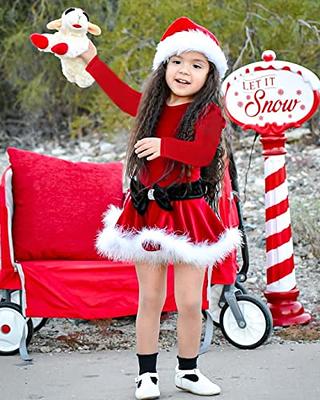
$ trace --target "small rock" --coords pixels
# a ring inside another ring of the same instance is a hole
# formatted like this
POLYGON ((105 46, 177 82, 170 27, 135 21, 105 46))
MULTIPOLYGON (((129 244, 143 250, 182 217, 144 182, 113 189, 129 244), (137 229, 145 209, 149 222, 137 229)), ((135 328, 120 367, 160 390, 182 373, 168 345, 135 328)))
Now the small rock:
POLYGON ((258 278, 256 277, 251 277, 246 279, 248 280, 246 282, 250 284, 255 284, 256 283, 258 278))
POLYGON ((114 161, 116 157, 115 153, 111 152, 110 153, 104 154, 103 153, 100 157, 100 160, 104 162, 109 162, 114 161))
POLYGON ((81 141, 79 144, 80 149, 86 151, 90 150, 92 146, 93 145, 89 142, 81 141))
POLYGON ((298 141, 304 136, 308 134, 310 134, 310 129, 306 128, 300 128, 296 129, 289 131, 286 132, 287 142, 288 143, 298 141))
POLYGON ((51 154, 54 156, 61 156, 65 154, 65 150, 60 148, 61 147, 56 147, 58 148, 55 148, 51 150, 51 154))
POLYGON ((82 162, 90 162, 91 160, 92 159, 88 156, 82 156, 81 159, 82 162))
POLYGON ((114 148, 114 145, 110 143, 106 142, 101 142, 99 146, 100 146, 100 153, 102 156, 106 153, 110 153, 114 148))
POLYGON ((248 231, 252 231, 256 229, 257 225, 255 224, 245 223, 244 226, 245 230, 248 231))
POLYGON ((48 346, 41 346, 40 348, 40 352, 43 353, 49 353, 51 350, 52 349, 48 346))

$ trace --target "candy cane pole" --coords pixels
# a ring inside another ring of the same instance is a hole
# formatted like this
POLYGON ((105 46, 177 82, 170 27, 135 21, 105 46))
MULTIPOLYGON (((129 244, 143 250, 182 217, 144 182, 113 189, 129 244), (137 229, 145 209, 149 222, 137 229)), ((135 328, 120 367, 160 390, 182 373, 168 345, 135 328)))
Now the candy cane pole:
POLYGON ((223 81, 222 88, 224 95, 226 113, 231 120, 245 130, 252 129, 260 134, 260 139, 263 146, 265 173, 266 234, 267 270, 267 287, 265 293, 273 317, 274 325, 279 326, 308 323, 311 318, 298 301, 299 291, 296 285, 288 194, 285 164, 285 144, 286 138, 284 133, 287 129, 299 127, 310 118, 317 110, 320 104, 320 80, 314 73, 303 66, 286 61, 277 61, 275 51, 267 50, 262 53, 262 61, 246 65, 233 72, 223 81))
POLYGON ((265 293, 275 326, 287 326, 295 324, 303 324, 309 322, 311 318, 309 314, 305 312, 303 306, 297 301, 299 294, 296 284, 291 226, 287 179, 286 175, 285 156, 286 152, 284 147, 286 138, 283 132, 276 134, 266 134, 259 136, 263 147, 265 183, 266 234, 266 253, 267 257, 266 264, 267 287, 265 293))

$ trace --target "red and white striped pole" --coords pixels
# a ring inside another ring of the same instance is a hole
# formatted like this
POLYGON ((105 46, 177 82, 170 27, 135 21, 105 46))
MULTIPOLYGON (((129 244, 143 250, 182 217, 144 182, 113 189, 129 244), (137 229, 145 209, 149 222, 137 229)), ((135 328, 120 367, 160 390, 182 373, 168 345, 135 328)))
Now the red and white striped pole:
POLYGON ((300 65, 285 61, 276 61, 276 55, 271 49, 262 53, 262 61, 246 65, 231 73, 222 84, 222 90, 224 94, 225 110, 230 119, 245 130, 251 129, 259 133, 263 149, 265 172, 266 237, 267 273, 267 287, 265 293, 273 318, 274 326, 286 326, 310 322, 311 316, 305 312, 298 300, 299 291, 296 286, 288 193, 285 164, 285 144, 286 138, 284 133, 287 129, 299 127, 310 118, 317 110, 320 104, 320 80, 313 72, 300 65))
POLYGON ((266 232, 266 263, 267 287, 265 293, 273 318, 274 326, 286 326, 296 324, 303 324, 310 321, 311 315, 305 312, 303 307, 297 300, 299 292, 296 286, 293 248, 287 179, 286 177, 285 156, 286 152, 284 147, 286 139, 284 133, 261 135, 260 139, 263 146, 265 185, 266 232))

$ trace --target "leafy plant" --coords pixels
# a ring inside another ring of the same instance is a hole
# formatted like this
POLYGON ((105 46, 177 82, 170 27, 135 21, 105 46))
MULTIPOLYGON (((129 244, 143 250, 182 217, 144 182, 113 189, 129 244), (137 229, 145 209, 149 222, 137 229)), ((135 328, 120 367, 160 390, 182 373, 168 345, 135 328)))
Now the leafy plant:
MULTIPOLYGON (((143 82, 150 72, 155 47, 169 23, 181 15, 186 15, 205 26, 216 34, 229 60, 230 71, 247 63, 258 61, 264 49, 274 49, 278 58, 301 64, 315 71, 319 70, 320 60, 320 10, 317 0, 266 0, 262 2, 247 0, 220 0, 213 2, 209 0, 182 0, 176 3, 169 0, 129 0, 98 0, 94 2, 87 0, 73 0, 72 5, 87 10, 91 20, 102 28, 102 36, 93 39, 99 51, 100 57, 107 62, 116 73, 129 84, 140 91, 143 82)), ((62 120, 69 121, 67 125, 70 133, 74 134, 74 126, 82 122, 91 129, 100 129, 110 133, 130 126, 132 120, 123 116, 96 85, 84 90, 67 82, 61 72, 59 60, 51 54, 39 53, 31 44, 28 37, 31 32, 47 32, 46 25, 48 21, 59 18, 63 10, 70 6, 70 1, 58 0, 54 2, 47 0, 39 0, 27 2, 3 0, 0 9, 0 33, 2 39, 0 43, 0 107, 1 119, 5 120, 6 116, 13 113, 31 119, 35 125, 39 116, 47 115, 54 131, 62 120), (87 120, 95 121, 91 126, 87 120)))

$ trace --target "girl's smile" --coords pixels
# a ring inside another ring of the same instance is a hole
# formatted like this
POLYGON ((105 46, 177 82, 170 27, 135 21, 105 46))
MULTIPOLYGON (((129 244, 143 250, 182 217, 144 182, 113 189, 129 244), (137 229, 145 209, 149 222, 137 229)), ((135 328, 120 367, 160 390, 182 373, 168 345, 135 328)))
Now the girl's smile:
POLYGON ((194 96, 203 86, 206 81, 209 70, 209 63, 206 57, 201 53, 193 51, 181 53, 183 54, 173 56, 169 59, 166 71, 166 81, 171 91, 168 101, 169 105, 185 103, 186 102, 190 102, 194 96))

